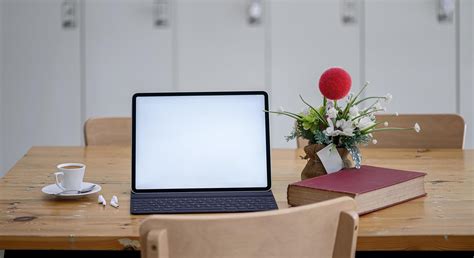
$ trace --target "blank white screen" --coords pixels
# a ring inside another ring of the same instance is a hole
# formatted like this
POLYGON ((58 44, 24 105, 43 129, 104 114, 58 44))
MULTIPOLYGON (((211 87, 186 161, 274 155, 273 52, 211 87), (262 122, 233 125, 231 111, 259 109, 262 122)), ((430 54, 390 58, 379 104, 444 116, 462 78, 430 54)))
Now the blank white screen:
POLYGON ((135 176, 137 189, 172 189, 195 188, 232 188, 267 187, 266 141, 264 103, 264 95, 217 95, 215 96, 152 96, 136 97, 136 129, 135 176))

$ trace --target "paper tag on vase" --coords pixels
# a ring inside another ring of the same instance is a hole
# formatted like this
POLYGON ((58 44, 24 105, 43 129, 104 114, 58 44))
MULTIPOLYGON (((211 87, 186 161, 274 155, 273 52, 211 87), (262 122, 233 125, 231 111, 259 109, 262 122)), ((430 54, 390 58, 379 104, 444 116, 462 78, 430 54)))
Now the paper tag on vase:
POLYGON ((344 168, 344 164, 342 159, 338 152, 336 147, 334 144, 330 144, 316 153, 325 169, 328 174, 333 173, 339 171, 344 168))

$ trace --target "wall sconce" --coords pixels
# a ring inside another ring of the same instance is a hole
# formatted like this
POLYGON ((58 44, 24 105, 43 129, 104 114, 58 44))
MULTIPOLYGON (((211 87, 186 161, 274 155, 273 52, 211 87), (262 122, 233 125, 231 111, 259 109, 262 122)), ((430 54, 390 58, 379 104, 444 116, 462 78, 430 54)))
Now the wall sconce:
POLYGON ((170 11, 169 0, 155 0, 154 3, 154 25, 158 27, 165 27, 169 25, 170 19, 170 11))
POLYGON ((261 0, 251 0, 251 1, 248 7, 248 20, 249 24, 253 25, 257 25, 261 23, 262 21, 263 8, 262 4, 263 5, 261 0))
POLYGON ((453 0, 439 0, 438 3, 438 21, 442 23, 445 22, 450 23, 454 20, 453 19, 455 8, 455 1, 453 0))

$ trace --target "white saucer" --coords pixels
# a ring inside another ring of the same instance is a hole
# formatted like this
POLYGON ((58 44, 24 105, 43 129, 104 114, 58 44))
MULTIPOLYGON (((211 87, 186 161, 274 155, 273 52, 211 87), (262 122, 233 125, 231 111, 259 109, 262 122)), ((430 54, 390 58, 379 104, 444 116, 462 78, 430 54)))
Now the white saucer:
MULTIPOLYGON (((92 191, 84 193, 75 193, 67 192, 62 194, 58 194, 63 191, 63 190, 59 188, 56 184, 52 184, 46 186, 42 188, 42 192, 49 195, 53 195, 60 198, 69 198, 71 199, 78 198, 96 193, 100 191, 101 191, 101 186, 97 184, 94 185, 96 185, 92 191)), ((82 182, 82 189, 85 189, 95 184, 87 182, 86 182, 82 182)))

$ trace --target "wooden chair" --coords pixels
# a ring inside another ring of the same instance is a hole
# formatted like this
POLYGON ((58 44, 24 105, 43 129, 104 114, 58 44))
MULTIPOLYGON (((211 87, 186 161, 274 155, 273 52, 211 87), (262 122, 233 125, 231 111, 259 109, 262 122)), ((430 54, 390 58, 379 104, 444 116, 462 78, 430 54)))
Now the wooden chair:
POLYGON ((127 117, 108 117, 106 118, 92 118, 87 120, 84 127, 85 142, 86 146, 91 145, 131 145, 132 123, 132 119, 127 117))
POLYGON ((140 225, 141 258, 184 257, 354 257, 358 230, 358 216, 355 210, 355 201, 348 197, 341 197, 333 200, 292 208, 273 211, 250 213, 183 215, 155 215, 148 218, 140 225))
MULTIPOLYGON (((374 137, 379 142, 376 144, 370 144, 366 147, 373 148, 418 148, 422 149, 433 148, 453 148, 462 149, 464 145, 465 131, 466 126, 462 116, 455 114, 400 114, 399 116, 384 114, 375 115, 378 122, 387 121, 390 127, 397 127, 412 128, 416 122, 421 126, 421 130, 418 134, 414 131, 383 131, 374 133, 374 137)), ((298 148, 302 148, 308 144, 307 140, 298 137, 297 142, 298 148)))
POLYGON ((377 144, 370 144, 366 147, 373 148, 418 148, 422 149, 435 148, 451 148, 462 149, 464 146, 465 130, 466 126, 462 116, 455 114, 400 114, 399 116, 383 114, 376 116, 378 122, 387 121, 390 127, 397 127, 412 128, 416 122, 420 125, 421 130, 418 134, 414 130, 410 131, 383 131, 374 133, 374 138, 377 139, 377 144))

